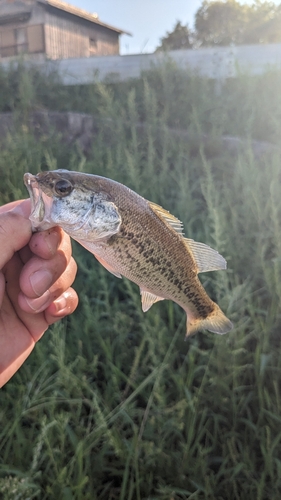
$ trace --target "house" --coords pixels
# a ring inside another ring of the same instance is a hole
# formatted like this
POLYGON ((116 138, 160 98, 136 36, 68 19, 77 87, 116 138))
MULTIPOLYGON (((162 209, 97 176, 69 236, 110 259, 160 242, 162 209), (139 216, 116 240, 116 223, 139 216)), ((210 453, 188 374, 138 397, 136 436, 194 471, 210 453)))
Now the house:
POLYGON ((100 21, 97 14, 92 14, 59 0, 0 0, 0 59, 13 57, 23 53, 28 54, 30 58, 43 59, 41 58, 56 59, 78 58, 94 56, 114 55, 119 54, 119 35, 129 33, 100 21))

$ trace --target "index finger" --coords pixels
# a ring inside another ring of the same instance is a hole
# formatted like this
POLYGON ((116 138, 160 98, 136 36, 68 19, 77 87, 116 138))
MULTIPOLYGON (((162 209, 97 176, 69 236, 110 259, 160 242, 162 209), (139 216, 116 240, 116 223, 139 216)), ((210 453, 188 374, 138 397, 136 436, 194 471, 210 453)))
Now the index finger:
POLYGON ((31 208, 30 201, 30 199, 20 199, 22 200, 18 200, 11 202, 10 202, 1 206, 0 207, 0 214, 8 211, 13 209, 19 205, 22 204, 26 207, 25 209, 27 216, 29 216, 31 208))

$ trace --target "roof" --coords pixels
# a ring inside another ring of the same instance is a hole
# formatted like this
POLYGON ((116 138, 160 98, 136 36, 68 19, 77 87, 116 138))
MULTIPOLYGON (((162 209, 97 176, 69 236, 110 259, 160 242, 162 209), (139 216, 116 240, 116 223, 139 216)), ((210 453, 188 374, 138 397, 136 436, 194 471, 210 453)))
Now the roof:
POLYGON ((89 21, 108 29, 116 32, 120 34, 124 34, 131 35, 131 33, 112 26, 107 24, 100 21, 97 14, 92 14, 84 10, 69 4, 60 0, 37 0, 41 3, 55 8, 89 21))
POLYGON ((0 3, 0 24, 10 23, 11 22, 22 21, 26 20, 30 17, 31 13, 31 6, 19 1, 12 3, 0 3))

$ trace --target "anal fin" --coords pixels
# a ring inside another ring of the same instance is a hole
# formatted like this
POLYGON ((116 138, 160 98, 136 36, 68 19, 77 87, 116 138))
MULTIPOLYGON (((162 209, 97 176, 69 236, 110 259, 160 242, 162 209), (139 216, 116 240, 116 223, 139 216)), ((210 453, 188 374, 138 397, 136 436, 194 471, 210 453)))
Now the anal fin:
POLYGON ((164 300, 164 298, 157 296, 147 291, 140 288, 142 304, 142 308, 143 312, 147 312, 153 304, 159 301, 164 300))

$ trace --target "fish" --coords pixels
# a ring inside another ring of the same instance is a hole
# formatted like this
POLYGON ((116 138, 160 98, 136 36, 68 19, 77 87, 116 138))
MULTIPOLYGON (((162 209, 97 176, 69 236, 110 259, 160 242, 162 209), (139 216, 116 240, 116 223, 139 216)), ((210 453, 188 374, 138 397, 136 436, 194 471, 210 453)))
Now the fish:
POLYGON ((55 226, 61 227, 66 233, 94 255, 101 265, 119 279, 124 276, 139 286, 143 312, 148 311, 153 304, 164 299, 175 301, 186 313, 186 338, 203 329, 219 334, 225 334, 233 328, 231 321, 226 317, 220 308, 207 294, 198 277, 198 273, 226 269, 226 260, 215 250, 205 244, 185 237, 181 221, 156 203, 147 200, 126 186, 109 178, 79 172, 64 170, 43 171, 35 175, 26 172, 24 179, 31 201, 31 212, 30 217, 33 231, 45 230, 55 226))

